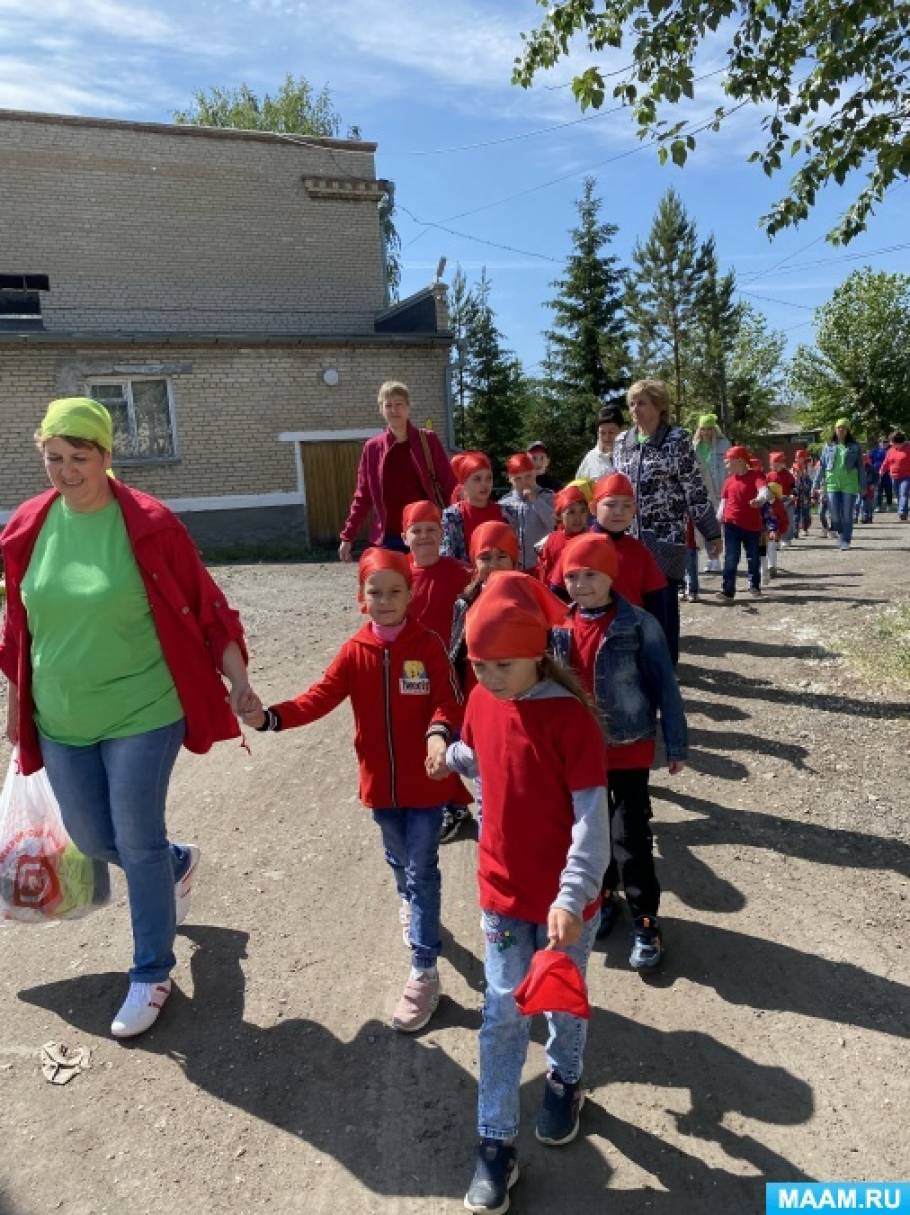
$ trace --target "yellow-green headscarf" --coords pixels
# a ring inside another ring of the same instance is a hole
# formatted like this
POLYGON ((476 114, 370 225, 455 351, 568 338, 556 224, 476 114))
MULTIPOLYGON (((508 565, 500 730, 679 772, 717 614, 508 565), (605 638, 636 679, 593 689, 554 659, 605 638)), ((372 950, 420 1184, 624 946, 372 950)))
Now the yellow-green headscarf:
POLYGON ((89 398, 79 397, 68 397, 51 401, 39 428, 40 438, 44 440, 54 437, 64 437, 69 436, 86 440, 96 444, 107 452, 113 452, 113 428, 110 414, 102 404, 89 398))

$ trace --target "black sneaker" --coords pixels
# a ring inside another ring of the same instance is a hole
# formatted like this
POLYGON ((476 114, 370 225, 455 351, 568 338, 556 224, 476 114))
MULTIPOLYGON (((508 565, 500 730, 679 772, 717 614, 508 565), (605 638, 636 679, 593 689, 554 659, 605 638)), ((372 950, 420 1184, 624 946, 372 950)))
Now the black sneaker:
POLYGON ((635 920, 633 945, 629 960, 630 967, 638 972, 654 970, 660 965, 663 955, 662 937, 658 922, 655 917, 643 916, 635 920))
POLYGON ((562 1080, 558 1072, 553 1071, 546 1076, 544 1093, 535 1128, 535 1136, 540 1142, 552 1146, 562 1146, 574 1140, 577 1135, 579 1127, 580 1109, 584 1102, 584 1095, 578 1083, 568 1083, 562 1080))
POLYGON ((721 602, 730 604, 734 602, 734 594, 723 591, 717 591, 714 597, 721 602))
POLYGON ((468 1211, 485 1213, 489 1215, 501 1215, 509 1209, 509 1190, 519 1178, 515 1145, 484 1137, 478 1145, 476 1166, 472 1180, 464 1199, 464 1206, 468 1211))
POLYGON ((453 805, 444 807, 442 825, 439 843, 447 843, 454 839, 460 831, 461 827, 471 820, 472 816, 469 807, 453 805))
POLYGON ((615 924, 620 911, 619 901, 615 893, 611 894, 603 899, 598 927, 596 933, 596 939, 603 939, 609 936, 615 924))

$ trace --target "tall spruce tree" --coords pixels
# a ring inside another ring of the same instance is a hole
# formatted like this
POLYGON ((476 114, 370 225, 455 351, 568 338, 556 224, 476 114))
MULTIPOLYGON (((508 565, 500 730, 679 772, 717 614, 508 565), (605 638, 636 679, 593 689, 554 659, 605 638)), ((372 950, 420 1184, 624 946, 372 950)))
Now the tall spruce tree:
POLYGON ((464 351, 466 400, 464 427, 464 442, 466 447, 484 451, 493 460, 497 472, 508 456, 518 448, 523 434, 525 385, 520 363, 512 353, 504 348, 502 335, 498 329, 490 300, 491 282, 484 269, 474 292, 474 306, 468 315, 464 351))
MULTIPOLYGON (((624 279, 616 257, 605 251, 618 230, 615 225, 600 221, 601 200, 594 195, 595 179, 585 178, 581 197, 576 202, 580 222, 571 232, 573 247, 567 261, 564 276, 553 283, 559 294, 548 304, 554 314, 554 327, 548 331, 547 395, 558 400, 558 434, 549 434, 549 440, 571 449, 574 460, 591 444, 598 409, 628 383, 628 334, 623 308, 624 279)), ((557 421, 557 411, 550 411, 549 426, 557 421)))
POLYGON ((671 187, 661 200, 645 245, 638 242, 633 251, 634 271, 630 274, 626 299, 626 310, 634 328, 637 348, 636 368, 646 375, 663 374, 669 377, 677 421, 687 402, 687 380, 689 371, 687 353, 696 316, 696 300, 699 274, 695 223, 690 220, 678 195, 671 187))
POLYGON ((466 446, 466 423, 469 392, 467 355, 477 319, 478 305, 475 290, 469 286, 466 276, 459 264, 454 272, 448 292, 448 306, 449 328, 454 338, 452 372, 452 385, 455 437, 457 444, 462 448, 466 446))
POLYGON ((701 246, 696 265, 698 280, 695 295, 695 305, 691 352, 693 406, 709 405, 719 416, 725 434, 730 422, 729 391, 729 366, 741 320, 741 307, 735 300, 736 283, 733 270, 720 276, 717 259, 715 240, 712 234, 701 246))

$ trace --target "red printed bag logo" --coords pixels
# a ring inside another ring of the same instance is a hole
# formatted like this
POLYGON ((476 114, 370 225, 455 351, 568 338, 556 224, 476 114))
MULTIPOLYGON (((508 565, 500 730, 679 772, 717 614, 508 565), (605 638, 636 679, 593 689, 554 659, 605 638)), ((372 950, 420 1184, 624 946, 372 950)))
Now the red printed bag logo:
POLYGON ((17 860, 12 904, 25 908, 41 909, 60 900, 60 889, 57 875, 48 857, 22 855, 17 860))

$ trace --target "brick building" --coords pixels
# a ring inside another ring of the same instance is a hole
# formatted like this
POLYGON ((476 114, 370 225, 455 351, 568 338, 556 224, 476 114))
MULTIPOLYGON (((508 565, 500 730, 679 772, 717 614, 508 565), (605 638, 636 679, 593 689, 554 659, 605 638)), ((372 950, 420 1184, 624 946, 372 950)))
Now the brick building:
POLYGON ((0 110, 0 188, 4 217, 0 256, 0 419, 4 436, 4 470, 0 490, 0 524, 14 506, 46 485, 31 437, 48 401, 60 395, 91 395, 107 404, 115 418, 117 476, 168 501, 202 543, 220 546, 280 539, 284 543, 326 542, 336 537, 363 440, 380 428, 375 391, 384 379, 403 379, 412 389, 415 422, 432 425, 449 446, 448 335, 444 286, 432 286, 389 308, 378 209, 384 185, 375 178, 373 143, 0 110))

